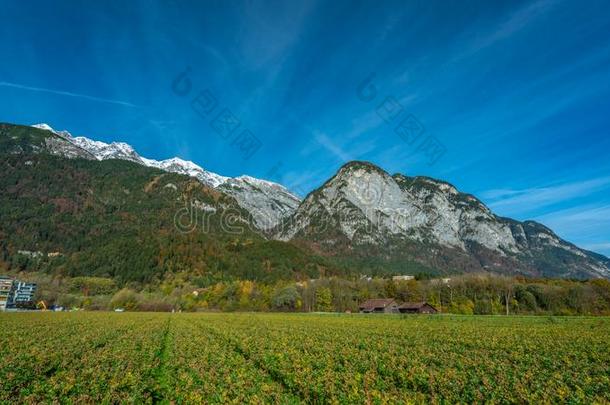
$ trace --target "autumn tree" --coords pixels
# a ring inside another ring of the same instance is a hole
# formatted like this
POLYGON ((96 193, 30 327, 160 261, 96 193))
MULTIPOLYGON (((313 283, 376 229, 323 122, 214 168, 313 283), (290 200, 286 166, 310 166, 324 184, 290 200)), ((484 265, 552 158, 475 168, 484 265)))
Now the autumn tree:
POLYGON ((332 295, 331 290, 327 287, 321 287, 316 290, 316 310, 322 312, 328 312, 332 311, 332 295))

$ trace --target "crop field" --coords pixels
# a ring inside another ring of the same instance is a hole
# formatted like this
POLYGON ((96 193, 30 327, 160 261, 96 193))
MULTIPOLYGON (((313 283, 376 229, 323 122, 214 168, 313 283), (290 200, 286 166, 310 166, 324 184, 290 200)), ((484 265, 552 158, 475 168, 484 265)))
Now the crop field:
POLYGON ((388 316, 282 314, 165 314, 143 313, 81 313, 0 313, 0 403, 247 403, 351 403, 537 402, 610 403, 610 318, 594 318, 414 316, 410 317, 388 316))

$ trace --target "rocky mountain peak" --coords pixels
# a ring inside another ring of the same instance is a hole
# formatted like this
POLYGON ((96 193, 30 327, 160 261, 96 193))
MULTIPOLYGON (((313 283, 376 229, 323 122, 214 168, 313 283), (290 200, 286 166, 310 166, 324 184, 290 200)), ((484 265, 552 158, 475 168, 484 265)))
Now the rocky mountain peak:
POLYGON ((373 163, 366 161, 349 161, 340 167, 337 173, 339 175, 353 172, 358 171, 377 172, 381 174, 387 175, 387 172, 373 163))
POLYGON ((197 178, 202 183, 230 197, 249 213, 257 228, 277 239, 310 246, 317 251, 354 262, 360 260, 380 266, 390 262, 403 266, 414 262, 426 269, 451 273, 469 271, 487 271, 535 276, 583 278, 610 277, 610 259, 582 249, 562 239, 548 228, 533 221, 522 222, 497 216, 475 196, 463 193, 447 182, 423 176, 411 177, 398 173, 392 175, 371 163, 357 161, 347 163, 331 178, 302 201, 279 184, 247 176, 227 178, 205 170, 192 162, 178 158, 159 161, 141 157, 130 145, 119 142, 109 144, 82 137, 73 138, 68 132, 55 131, 48 125, 38 125, 36 129, 1 123, 0 130, 5 150, 11 154, 27 152, 47 152, 64 157, 104 160, 111 159, 125 159, 144 165, 197 178))
MULTIPOLYGON (((316 246, 328 247, 329 253, 336 253, 340 244, 350 251, 361 248, 365 251, 382 247, 384 256, 400 255, 406 246, 418 245, 434 251, 434 255, 445 255, 445 263, 452 266, 462 256, 468 259, 467 269, 514 271, 529 274, 542 274, 563 272, 565 276, 610 276, 610 271, 606 262, 563 240, 547 228, 532 221, 520 222, 498 217, 476 197, 461 192, 449 183, 424 176, 410 177, 400 174, 390 175, 382 169, 368 162, 350 162, 340 168, 336 175, 309 196, 289 219, 276 229, 276 238, 283 240, 298 240, 315 242, 316 246)), ((438 257, 421 257, 421 261, 438 265, 438 257)))
POLYGON ((70 139, 72 139, 72 136, 70 132, 64 130, 60 131, 58 131, 54 130, 51 126, 45 123, 42 123, 38 124, 32 125, 32 127, 37 128, 43 130, 49 131, 63 138, 70 139))

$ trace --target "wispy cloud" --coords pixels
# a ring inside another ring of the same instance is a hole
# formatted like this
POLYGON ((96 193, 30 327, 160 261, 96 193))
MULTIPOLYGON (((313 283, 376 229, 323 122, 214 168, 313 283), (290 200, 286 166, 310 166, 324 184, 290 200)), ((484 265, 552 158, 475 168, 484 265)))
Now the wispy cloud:
POLYGON ((461 59, 475 53, 511 36, 527 27, 531 23, 551 9, 557 2, 556 0, 539 0, 520 9, 515 12, 506 20, 500 24, 491 31, 482 36, 477 37, 463 54, 461 54, 455 59, 461 59))
POLYGON ((59 95, 78 98, 84 99, 92 101, 113 104, 134 108, 138 108, 139 106, 131 103, 119 100, 109 99, 103 98, 82 94, 64 91, 45 88, 29 86, 8 82, 1 81, 0 86, 31 91, 40 92, 59 95))
POLYGON ((339 160, 347 162, 348 161, 353 160, 351 155, 345 151, 325 134, 318 131, 315 135, 315 140, 324 148, 339 159, 339 160))
POLYGON ((548 226, 563 237, 587 249, 605 254, 610 256, 610 243, 607 236, 610 235, 610 205, 585 205, 554 211, 535 218, 535 220, 548 226))
POLYGON ((489 205, 492 209, 501 211, 503 215, 513 215, 530 211, 534 207, 539 208, 581 197, 603 190, 610 187, 610 177, 602 177, 593 179, 543 187, 516 190, 508 189, 494 189, 479 193, 483 199, 488 201, 489 205))
POLYGON ((307 192, 317 187, 327 178, 328 174, 324 168, 320 168, 316 170, 294 171, 287 172, 283 179, 285 182, 284 186, 303 197, 307 194, 307 192))
POLYGON ((246 18, 241 34, 240 49, 246 66, 256 69, 269 64, 283 64, 286 55, 301 37, 303 30, 308 28, 308 21, 316 7, 316 2, 312 1, 305 2, 292 2, 280 3, 275 9, 273 14, 263 11, 259 4, 252 2, 243 3, 243 13, 246 18))
POLYGON ((374 138, 368 139, 364 141, 360 140, 352 140, 352 141, 337 137, 333 139, 325 133, 318 130, 313 130, 313 136, 318 148, 309 148, 307 153, 310 154, 321 146, 342 163, 350 161, 362 159, 367 154, 376 149, 376 141, 374 138))
POLYGON ((562 227, 569 224, 599 224, 604 223, 610 226, 610 205, 594 206, 596 205, 590 205, 586 206, 579 206, 552 212, 541 216, 536 219, 538 219, 552 222, 556 225, 562 227))
MULTIPOLYGON (((342 137, 346 139, 352 139, 357 138, 363 135, 367 135, 380 128, 385 129, 388 134, 393 132, 397 122, 398 122, 403 118, 398 118, 396 123, 392 124, 388 124, 379 114, 377 110, 386 99, 379 97, 376 103, 372 104, 370 110, 364 114, 357 117, 351 121, 351 126, 342 137)), ((419 94, 413 93, 405 96, 397 100, 399 105, 404 110, 403 117, 408 113, 409 106, 419 99, 419 94)))

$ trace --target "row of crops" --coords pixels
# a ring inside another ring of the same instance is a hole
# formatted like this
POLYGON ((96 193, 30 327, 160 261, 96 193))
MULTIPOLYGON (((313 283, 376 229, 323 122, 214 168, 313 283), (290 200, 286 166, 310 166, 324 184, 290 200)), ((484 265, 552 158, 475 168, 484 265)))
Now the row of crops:
POLYGON ((479 317, 417 316, 402 318, 393 316, 246 314, 22 313, 0 315, 0 403, 70 402, 75 403, 151 403, 163 402, 188 403, 328 403, 517 402, 590 402, 610 403, 610 318, 479 317))

